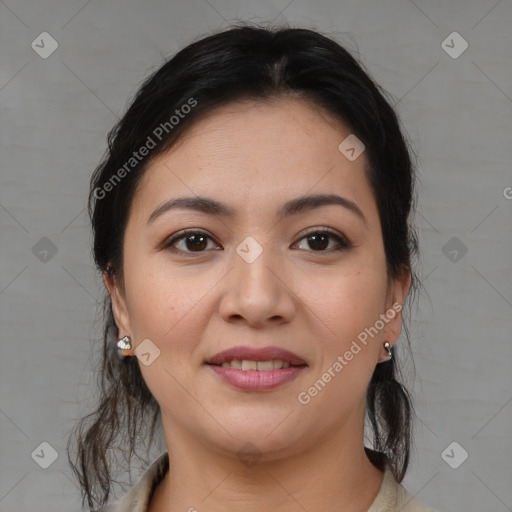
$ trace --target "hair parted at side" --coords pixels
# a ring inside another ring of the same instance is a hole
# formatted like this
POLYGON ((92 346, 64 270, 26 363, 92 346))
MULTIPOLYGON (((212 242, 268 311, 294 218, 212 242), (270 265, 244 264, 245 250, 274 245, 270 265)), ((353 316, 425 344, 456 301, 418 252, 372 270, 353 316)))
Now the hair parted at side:
MULTIPOLYGON (((316 31, 302 28, 252 26, 246 23, 241 23, 193 42, 167 61, 143 83, 125 114, 109 133, 107 151, 92 175, 89 194, 89 210, 93 231, 93 254, 98 270, 123 284, 123 239, 131 204, 138 184, 150 160, 173 146, 187 129, 215 108, 242 99, 269 100, 288 94, 306 100, 338 119, 364 143, 368 178, 375 197, 380 218, 388 275, 392 278, 399 277, 403 271, 411 271, 411 290, 407 296, 408 303, 419 286, 411 261, 418 248, 417 237, 410 220, 415 201, 415 170, 411 160, 411 151, 402 131, 398 118, 383 89, 372 80, 362 65, 340 44, 316 31), (148 146, 152 145, 145 156, 133 155, 139 148, 148 146)), ((130 462, 139 441, 144 443, 149 451, 160 414, 159 406, 144 382, 136 357, 118 359, 116 343, 119 334, 113 318, 111 301, 107 293, 104 306, 105 321, 101 362, 98 368, 99 397, 94 411, 79 420, 68 442, 68 459, 80 483, 83 505, 86 500, 90 508, 101 507, 108 501, 113 481, 113 454, 120 451, 130 462), (76 449, 71 449, 72 436, 77 440, 76 449), (75 461, 70 455, 76 451, 75 461)), ((413 401, 400 378, 396 351, 393 347, 393 359, 376 366, 367 393, 366 413, 371 427, 373 450, 367 449, 368 456, 377 467, 390 466, 398 482, 404 478, 409 462, 412 438, 413 401)), ((407 342, 409 329, 404 325, 407 342)))

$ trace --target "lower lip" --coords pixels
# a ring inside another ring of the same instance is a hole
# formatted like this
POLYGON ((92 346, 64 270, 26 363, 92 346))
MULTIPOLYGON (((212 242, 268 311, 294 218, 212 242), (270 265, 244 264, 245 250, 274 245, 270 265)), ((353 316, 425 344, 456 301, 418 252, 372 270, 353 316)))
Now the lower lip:
POLYGON ((209 365, 217 375, 226 382, 237 388, 247 391, 263 391, 273 389, 294 379, 304 370, 305 366, 293 367, 266 371, 250 370, 242 370, 234 368, 213 365, 209 365))

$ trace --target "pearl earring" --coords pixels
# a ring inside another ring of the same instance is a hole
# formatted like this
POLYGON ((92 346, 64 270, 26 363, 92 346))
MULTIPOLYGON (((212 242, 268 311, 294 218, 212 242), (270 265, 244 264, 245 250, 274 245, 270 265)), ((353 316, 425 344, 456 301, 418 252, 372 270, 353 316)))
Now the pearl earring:
POLYGON ((388 354, 381 359, 381 360, 377 362, 380 363, 386 362, 392 359, 392 354, 391 350, 392 346, 386 340, 383 345, 386 350, 387 350, 388 354))

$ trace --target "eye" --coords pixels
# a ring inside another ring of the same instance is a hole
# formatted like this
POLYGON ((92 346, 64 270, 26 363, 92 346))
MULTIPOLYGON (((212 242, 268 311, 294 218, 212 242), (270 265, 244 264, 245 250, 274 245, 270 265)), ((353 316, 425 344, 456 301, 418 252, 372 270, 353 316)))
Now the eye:
POLYGON ((310 231, 300 240, 307 240, 308 247, 313 248, 313 252, 329 252, 346 250, 352 246, 350 242, 344 237, 329 229, 322 228, 322 229, 314 228, 310 231), (337 247, 336 247, 330 251, 323 250, 329 245, 329 239, 334 239, 337 243, 337 247))
POLYGON ((167 240, 163 243, 162 249, 168 249, 174 252, 185 253, 203 253, 208 245, 208 240, 214 240, 204 232, 192 229, 189 229, 181 232, 167 240), (184 240, 184 249, 175 247, 176 243, 181 241, 184 240))
MULTIPOLYGON (((162 249, 168 249, 174 252, 189 254, 200 254, 206 252, 209 240, 213 240, 208 234, 202 231, 193 229, 188 229, 177 234, 166 240, 162 245, 162 249), (181 248, 177 247, 177 243, 184 241, 181 248)), ((299 240, 306 240, 309 247, 313 249, 313 252, 326 252, 343 251, 353 246, 346 238, 327 228, 314 228, 299 240), (330 240, 337 242, 337 246, 330 250, 325 250, 329 245, 330 240)))

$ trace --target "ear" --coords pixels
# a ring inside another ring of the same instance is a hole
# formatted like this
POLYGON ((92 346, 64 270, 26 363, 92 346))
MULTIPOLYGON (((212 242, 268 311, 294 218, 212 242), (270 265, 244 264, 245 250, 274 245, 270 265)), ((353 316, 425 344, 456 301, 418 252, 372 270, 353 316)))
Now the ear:
POLYGON ((386 309, 385 314, 388 320, 385 324, 383 331, 383 341, 387 341, 390 345, 394 345, 400 335, 401 329, 403 303, 411 285, 411 272, 409 268, 404 268, 400 276, 389 281, 388 288, 388 296, 386 302, 386 309))
POLYGON ((118 329, 118 336, 121 337, 132 334, 129 318, 129 315, 124 292, 121 286, 115 282, 115 278, 108 272, 104 272, 103 277, 104 283, 107 289, 111 299, 113 312, 116 325, 118 329))

